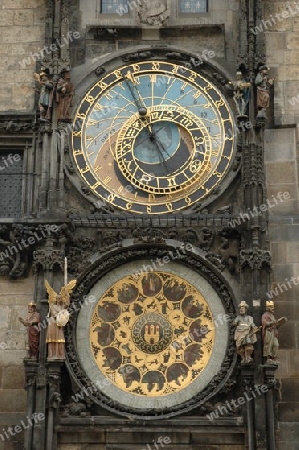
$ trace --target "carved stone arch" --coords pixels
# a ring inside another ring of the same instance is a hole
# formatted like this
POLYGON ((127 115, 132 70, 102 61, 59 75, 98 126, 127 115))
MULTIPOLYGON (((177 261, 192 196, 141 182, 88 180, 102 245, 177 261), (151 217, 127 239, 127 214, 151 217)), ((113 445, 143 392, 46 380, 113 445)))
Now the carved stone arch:
POLYGON ((126 64, 127 63, 138 63, 138 61, 151 60, 163 60, 179 64, 196 72, 202 73, 219 89, 229 102, 232 109, 234 110, 234 103, 231 99, 232 95, 232 89, 227 85, 235 74, 229 72, 221 65, 217 61, 205 60, 199 61, 198 55, 176 47, 168 46, 163 47, 141 46, 136 46, 123 51, 113 52, 106 56, 95 58, 72 70, 72 79, 76 88, 74 98, 73 116, 79 103, 90 87, 102 78, 106 73, 126 64))
MULTIPOLYGON (((134 245, 124 249, 119 249, 97 259, 79 278, 76 288, 73 293, 71 303, 72 312, 68 323, 65 329, 67 359, 66 364, 71 377, 78 388, 78 393, 95 384, 86 373, 79 356, 77 339, 76 334, 79 317, 85 302, 88 302, 88 296, 95 284, 99 282, 105 283, 105 278, 119 269, 133 262, 144 261, 153 261, 153 258, 162 258, 175 249, 168 245, 149 244, 140 246, 134 245)), ((113 413, 147 420, 172 417, 192 410, 202 405, 222 390, 232 376, 236 363, 236 357, 233 330, 227 325, 227 343, 220 369, 208 383, 206 387, 187 400, 169 407, 154 408, 137 409, 131 406, 128 407, 107 395, 100 389, 93 389, 89 397, 94 404, 103 407, 113 413)), ((182 250, 180 258, 175 264, 177 268, 186 268, 205 280, 217 294, 221 300, 223 310, 231 318, 235 316, 236 306, 236 299, 228 283, 220 272, 214 267, 200 254, 182 250)))
POLYGON ((74 98, 73 116, 76 107, 88 89, 106 73, 117 68, 125 63, 136 62, 144 60, 151 60, 160 59, 183 65, 192 70, 200 72, 209 77, 212 82, 219 88, 226 97, 233 109, 234 105, 232 98, 232 91, 227 85, 235 75, 235 73, 230 72, 222 65, 215 60, 207 59, 203 58, 201 64, 198 55, 180 48, 168 45, 163 47, 147 46, 142 46, 136 46, 119 51, 114 52, 88 60, 82 65, 72 70, 72 80, 76 88, 74 98), (196 65, 196 59, 200 64, 196 65))

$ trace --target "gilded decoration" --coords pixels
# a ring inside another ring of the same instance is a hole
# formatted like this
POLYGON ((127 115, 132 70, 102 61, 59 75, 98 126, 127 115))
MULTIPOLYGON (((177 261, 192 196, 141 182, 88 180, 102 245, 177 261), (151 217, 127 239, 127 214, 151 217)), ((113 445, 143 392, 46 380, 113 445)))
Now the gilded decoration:
POLYGON ((89 90, 82 100, 77 110, 73 125, 72 142, 73 165, 84 182, 86 192, 92 192, 103 201, 113 207, 139 214, 165 214, 189 207, 207 197, 225 178, 234 159, 236 148, 236 126, 229 104, 223 94, 208 79, 188 67, 166 61, 148 60, 124 65, 103 75, 89 90))
POLYGON ((91 318, 90 335, 91 350, 95 361, 102 374, 121 390, 139 396, 158 396, 170 394, 180 391, 198 378, 210 359, 215 341, 215 330, 212 313, 207 302, 200 292, 189 282, 177 275, 165 272, 144 272, 137 275, 130 275, 123 277, 106 290, 97 303, 91 318))

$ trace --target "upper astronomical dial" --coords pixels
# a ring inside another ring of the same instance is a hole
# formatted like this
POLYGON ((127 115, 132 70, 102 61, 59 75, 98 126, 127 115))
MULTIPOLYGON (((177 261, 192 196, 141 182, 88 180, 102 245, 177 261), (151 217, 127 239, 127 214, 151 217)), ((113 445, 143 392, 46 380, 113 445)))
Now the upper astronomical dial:
POLYGON ((202 76, 184 67, 167 62, 148 61, 125 66, 108 74, 95 84, 82 101, 77 113, 75 128, 79 130, 73 132, 73 152, 76 163, 81 175, 95 194, 109 203, 131 212, 140 213, 160 214, 182 209, 207 196, 220 182, 228 171, 235 150, 234 135, 234 123, 228 105, 216 88, 202 76))

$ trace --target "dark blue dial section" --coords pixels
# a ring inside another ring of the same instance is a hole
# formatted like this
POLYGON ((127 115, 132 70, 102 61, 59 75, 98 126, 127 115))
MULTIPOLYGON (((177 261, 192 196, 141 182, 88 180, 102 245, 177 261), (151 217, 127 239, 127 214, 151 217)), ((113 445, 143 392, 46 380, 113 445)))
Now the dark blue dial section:
POLYGON ((178 127, 175 123, 164 121, 160 123, 155 123, 152 125, 153 137, 149 133, 147 129, 142 130, 136 139, 133 152, 135 158, 139 160, 140 163, 151 164, 160 164, 162 160, 166 162, 169 159, 176 153, 180 143, 180 133, 178 127))

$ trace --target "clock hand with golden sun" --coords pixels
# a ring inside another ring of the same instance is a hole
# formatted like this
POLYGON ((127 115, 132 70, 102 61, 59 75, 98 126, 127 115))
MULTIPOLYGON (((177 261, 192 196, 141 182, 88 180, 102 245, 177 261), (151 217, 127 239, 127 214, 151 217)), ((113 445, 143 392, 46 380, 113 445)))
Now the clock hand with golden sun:
POLYGON ((128 71, 124 76, 124 80, 127 86, 130 91, 135 104, 137 106, 140 118, 146 125, 146 129, 148 130, 149 136, 150 141, 154 143, 158 151, 160 161, 163 166, 165 170, 165 175, 169 174, 170 172, 169 168, 168 168, 163 155, 163 152, 169 156, 170 156, 161 142, 157 135, 154 131, 151 123, 148 116, 148 111, 143 99, 142 98, 138 89, 137 88, 137 83, 135 78, 132 72, 128 71))
POLYGON ((130 91, 133 98, 134 102, 137 106, 140 117, 141 118, 145 118, 147 115, 147 109, 141 96, 140 93, 137 88, 137 83, 135 78, 132 72, 129 71, 124 75, 124 79, 126 84, 130 91), (130 80, 131 84, 129 82, 130 80))

